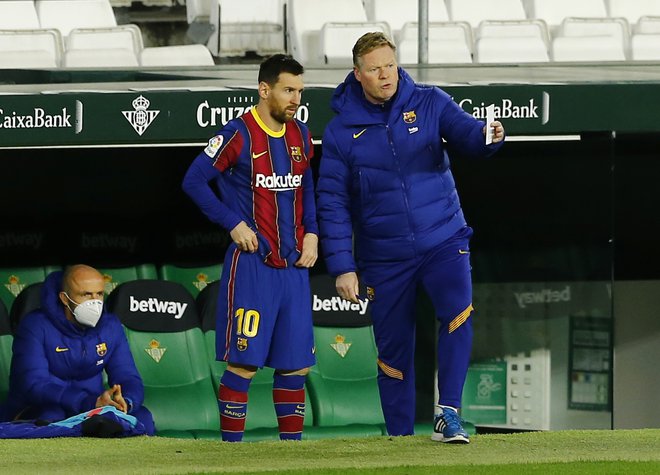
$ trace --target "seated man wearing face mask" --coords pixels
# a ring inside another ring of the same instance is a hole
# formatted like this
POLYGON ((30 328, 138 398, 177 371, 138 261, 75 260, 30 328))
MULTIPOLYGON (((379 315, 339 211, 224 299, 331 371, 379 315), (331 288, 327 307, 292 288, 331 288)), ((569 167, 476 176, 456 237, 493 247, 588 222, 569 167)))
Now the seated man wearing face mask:
POLYGON ((144 424, 148 434, 153 435, 155 430, 152 416, 148 409, 142 405, 144 392, 142 380, 137 370, 121 323, 115 315, 103 311, 104 279, 96 269, 80 264, 50 274, 42 285, 41 308, 23 316, 14 336, 8 400, 0 408, 0 421, 39 419, 49 421, 58 421, 98 407, 111 406, 135 417, 144 424), (103 386, 103 370, 108 376, 109 389, 103 386))

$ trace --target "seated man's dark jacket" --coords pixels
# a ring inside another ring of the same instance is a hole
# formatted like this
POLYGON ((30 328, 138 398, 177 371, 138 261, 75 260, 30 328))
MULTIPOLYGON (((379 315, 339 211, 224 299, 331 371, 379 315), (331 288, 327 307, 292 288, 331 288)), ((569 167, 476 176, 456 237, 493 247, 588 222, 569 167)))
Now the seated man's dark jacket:
POLYGON ((134 362, 122 325, 115 315, 104 311, 96 327, 82 327, 66 319, 63 306, 58 297, 62 284, 62 272, 54 272, 47 277, 42 288, 41 308, 28 314, 22 318, 14 337, 8 400, 0 408, 0 420, 27 419, 60 420, 94 408, 97 399, 106 388, 103 383, 103 369, 107 372, 109 385, 120 384, 123 396, 131 405, 128 413, 136 412, 142 405, 144 396, 143 384, 134 362))

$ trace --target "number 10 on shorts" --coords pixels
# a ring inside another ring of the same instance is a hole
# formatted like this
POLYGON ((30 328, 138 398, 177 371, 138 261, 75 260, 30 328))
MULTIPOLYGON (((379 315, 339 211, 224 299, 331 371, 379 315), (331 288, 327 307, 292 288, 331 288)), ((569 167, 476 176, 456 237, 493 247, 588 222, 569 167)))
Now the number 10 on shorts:
POLYGON ((254 310, 246 310, 243 308, 238 308, 235 313, 235 316, 237 320, 236 331, 236 335, 243 335, 247 337, 252 337, 257 336, 260 319, 260 315, 258 311, 254 310))

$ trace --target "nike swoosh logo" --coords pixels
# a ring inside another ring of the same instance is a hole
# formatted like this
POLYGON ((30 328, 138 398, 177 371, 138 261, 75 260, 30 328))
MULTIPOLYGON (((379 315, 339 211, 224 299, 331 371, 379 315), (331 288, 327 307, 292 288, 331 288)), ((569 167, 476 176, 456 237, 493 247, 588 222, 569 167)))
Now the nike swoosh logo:
POLYGON ((61 347, 57 346, 55 350, 57 352, 64 352, 69 351, 69 348, 63 347, 61 347))
POLYGON ((465 250, 459 250, 458 253, 461 254, 469 254, 469 251, 465 250))
POLYGON ((239 405, 228 405, 230 404, 226 405, 226 409, 232 410, 237 409, 243 409, 243 406, 239 405))
POLYGON ((364 129, 358 133, 354 133, 353 136, 354 139, 356 139, 360 137, 364 132, 366 132, 367 129, 364 129))
POLYGON ((252 155, 252 159, 256 159, 266 154, 268 152, 266 151, 256 154, 253 151, 252 155))

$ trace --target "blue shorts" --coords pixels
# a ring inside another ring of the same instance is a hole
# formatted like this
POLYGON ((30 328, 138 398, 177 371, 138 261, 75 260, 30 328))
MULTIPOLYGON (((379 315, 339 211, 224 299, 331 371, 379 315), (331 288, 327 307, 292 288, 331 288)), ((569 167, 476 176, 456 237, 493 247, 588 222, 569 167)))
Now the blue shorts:
POLYGON ((240 252, 235 245, 231 245, 226 255, 220 285, 216 321, 216 360, 261 368, 265 366, 282 370, 296 370, 312 366, 316 363, 313 332, 311 294, 308 272, 306 268, 289 267, 282 269, 274 268, 264 264, 263 258, 257 253, 240 252))

